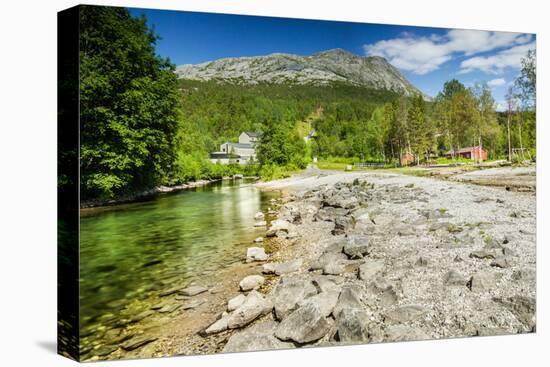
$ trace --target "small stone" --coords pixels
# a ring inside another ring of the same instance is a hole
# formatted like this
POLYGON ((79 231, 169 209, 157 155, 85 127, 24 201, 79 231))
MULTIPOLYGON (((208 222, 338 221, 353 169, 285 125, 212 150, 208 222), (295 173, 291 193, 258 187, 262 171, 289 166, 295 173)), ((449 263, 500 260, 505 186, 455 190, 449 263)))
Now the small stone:
POLYGON ((418 258, 415 264, 417 266, 424 267, 428 265, 428 261, 424 256, 423 258, 422 256, 418 258))
POLYGON ((494 252, 486 250, 479 250, 477 251, 473 251, 469 256, 470 258, 485 259, 494 259, 496 256, 494 252))
POLYGON ((263 220, 265 216, 263 212, 259 211, 261 212, 257 212, 254 216, 254 220, 259 221, 263 220))
POLYGON ((254 223, 254 227, 265 227, 267 224, 267 222, 265 221, 258 221, 254 223))
POLYGON ((265 280, 265 278, 259 275, 250 275, 241 280, 239 284, 240 289, 243 291, 249 291, 254 289, 258 289, 260 286, 264 284, 265 280))
POLYGON ((456 271, 454 270, 450 270, 450 271, 446 273, 443 279, 443 281, 444 285, 449 286, 465 286, 467 282, 467 280, 460 274, 456 271))
POLYGON ((209 290, 205 287, 201 286, 191 286, 181 290, 181 292, 180 293, 185 296, 194 296, 205 292, 209 290))
POLYGON ((268 255, 265 252, 264 248, 258 247, 251 247, 247 249, 247 262, 260 261, 264 261, 268 259, 268 255))
POLYGON ((253 241, 256 243, 262 243, 264 240, 264 238, 262 237, 258 237, 253 241))

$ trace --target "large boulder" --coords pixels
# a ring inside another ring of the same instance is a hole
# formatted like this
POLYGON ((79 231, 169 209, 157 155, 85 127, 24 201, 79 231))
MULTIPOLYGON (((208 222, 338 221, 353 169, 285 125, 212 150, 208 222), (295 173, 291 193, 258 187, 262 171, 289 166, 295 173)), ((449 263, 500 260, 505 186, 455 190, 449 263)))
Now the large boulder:
POLYGON ((247 296, 245 301, 232 313, 228 316, 227 325, 229 329, 239 328, 248 324, 257 318, 270 312, 273 308, 273 304, 261 294, 256 291, 251 291, 247 296))
POLYGON ((275 315, 278 320, 282 320, 293 311, 299 307, 299 303, 307 298, 317 294, 317 289, 311 281, 307 277, 297 276, 287 277, 282 278, 274 290, 272 298, 273 300, 275 315))
POLYGON ((353 235, 348 237, 345 244, 343 248, 343 252, 351 258, 356 259, 362 258, 368 253, 369 249, 369 238, 365 235, 353 235))
POLYGON ((265 261, 268 259, 268 255, 265 252, 264 248, 258 247, 251 247, 247 249, 247 257, 246 261, 248 262, 261 261, 265 261))
POLYGON ((313 303, 309 303, 295 310, 279 324, 275 331, 275 336, 281 340, 286 341, 292 341, 301 344, 310 343, 320 339, 331 329, 331 323, 325 318, 317 305, 313 303))
POLYGON ((284 342, 278 339, 274 335, 274 331, 278 324, 271 320, 261 322, 257 323, 231 336, 224 347, 222 352, 243 352, 282 349, 287 349, 294 348, 294 344, 289 342, 284 342))
POLYGON ((368 325, 369 315, 364 309, 352 308, 343 308, 336 319, 336 325, 338 340, 343 343, 366 342, 369 340, 369 334, 368 325))
POLYGON ((318 307, 320 311, 323 316, 328 317, 333 311, 338 301, 340 290, 334 289, 319 293, 311 297, 305 299, 299 302, 299 306, 301 307, 308 304, 314 304, 318 307))
POLYGON ((207 336, 208 335, 219 333, 224 331, 228 329, 228 319, 229 317, 230 316, 226 315, 217 320, 207 328, 204 332, 207 336))
POLYGON ((239 284, 240 289, 245 292, 250 290, 257 289, 263 285, 265 281, 265 278, 259 275, 251 275, 244 278, 243 278, 239 284))

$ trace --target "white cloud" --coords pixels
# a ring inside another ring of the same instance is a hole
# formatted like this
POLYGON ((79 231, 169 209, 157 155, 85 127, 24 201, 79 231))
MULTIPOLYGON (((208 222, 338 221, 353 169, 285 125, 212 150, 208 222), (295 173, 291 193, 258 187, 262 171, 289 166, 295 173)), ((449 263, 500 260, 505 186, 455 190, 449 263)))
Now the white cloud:
POLYGON ((498 87, 506 85, 506 80, 503 78, 495 78, 497 79, 493 79, 487 82, 487 85, 492 88, 498 87))
POLYGON ((521 59, 526 56, 527 51, 536 47, 535 42, 521 45, 510 48, 489 56, 478 56, 462 61, 460 66, 461 68, 460 73, 467 73, 475 70, 479 70, 489 74, 498 74, 503 72, 507 68, 514 68, 519 69, 521 65, 521 59))
POLYGON ((452 30, 443 35, 433 35, 426 37, 416 37, 407 33, 398 38, 380 41, 373 44, 364 45, 364 50, 368 55, 381 56, 385 58, 396 67, 422 75, 438 69, 441 65, 450 60, 455 54, 469 56, 506 47, 521 45, 531 41, 532 35, 516 33, 483 31, 467 30, 452 30))

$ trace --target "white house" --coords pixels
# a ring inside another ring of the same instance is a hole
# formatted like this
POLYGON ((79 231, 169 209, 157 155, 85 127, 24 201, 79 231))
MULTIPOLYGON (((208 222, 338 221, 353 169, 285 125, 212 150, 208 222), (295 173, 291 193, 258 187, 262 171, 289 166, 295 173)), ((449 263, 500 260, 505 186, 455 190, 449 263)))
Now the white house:
POLYGON ((246 164, 254 162, 256 159, 256 155, 255 146, 259 138, 259 133, 253 132, 242 132, 239 137, 239 143, 227 142, 221 144, 219 151, 210 153, 210 161, 214 163, 227 164, 246 164))

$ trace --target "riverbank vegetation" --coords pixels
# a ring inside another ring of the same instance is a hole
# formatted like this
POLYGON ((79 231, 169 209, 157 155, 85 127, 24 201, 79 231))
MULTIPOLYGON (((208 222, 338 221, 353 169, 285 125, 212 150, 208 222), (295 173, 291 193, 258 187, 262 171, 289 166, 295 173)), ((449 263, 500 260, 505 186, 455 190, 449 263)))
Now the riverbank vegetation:
POLYGON ((389 166, 398 165, 403 154, 408 153, 414 157, 414 163, 421 163, 462 147, 482 145, 490 159, 511 158, 512 146, 535 158, 535 55, 531 52, 525 57, 521 75, 511 91, 506 112, 498 112, 489 87, 483 83, 468 88, 456 80, 450 80, 432 101, 421 95, 406 97, 391 92, 338 83, 325 86, 277 84, 237 85, 214 80, 205 82, 176 79, 172 63, 156 55, 155 46, 158 36, 147 26, 145 18, 132 17, 126 9, 86 6, 81 8, 80 60, 81 130, 81 199, 110 198, 160 185, 171 185, 204 178, 209 179, 241 174, 269 179, 284 177, 290 173, 304 168, 317 156, 320 166, 334 167, 361 162, 378 162, 389 166), (214 164, 208 159, 209 152, 217 151, 222 143, 237 140, 241 131, 253 131, 261 133, 256 163, 244 166, 214 164), (307 140, 303 138, 313 130, 316 137, 307 140))

